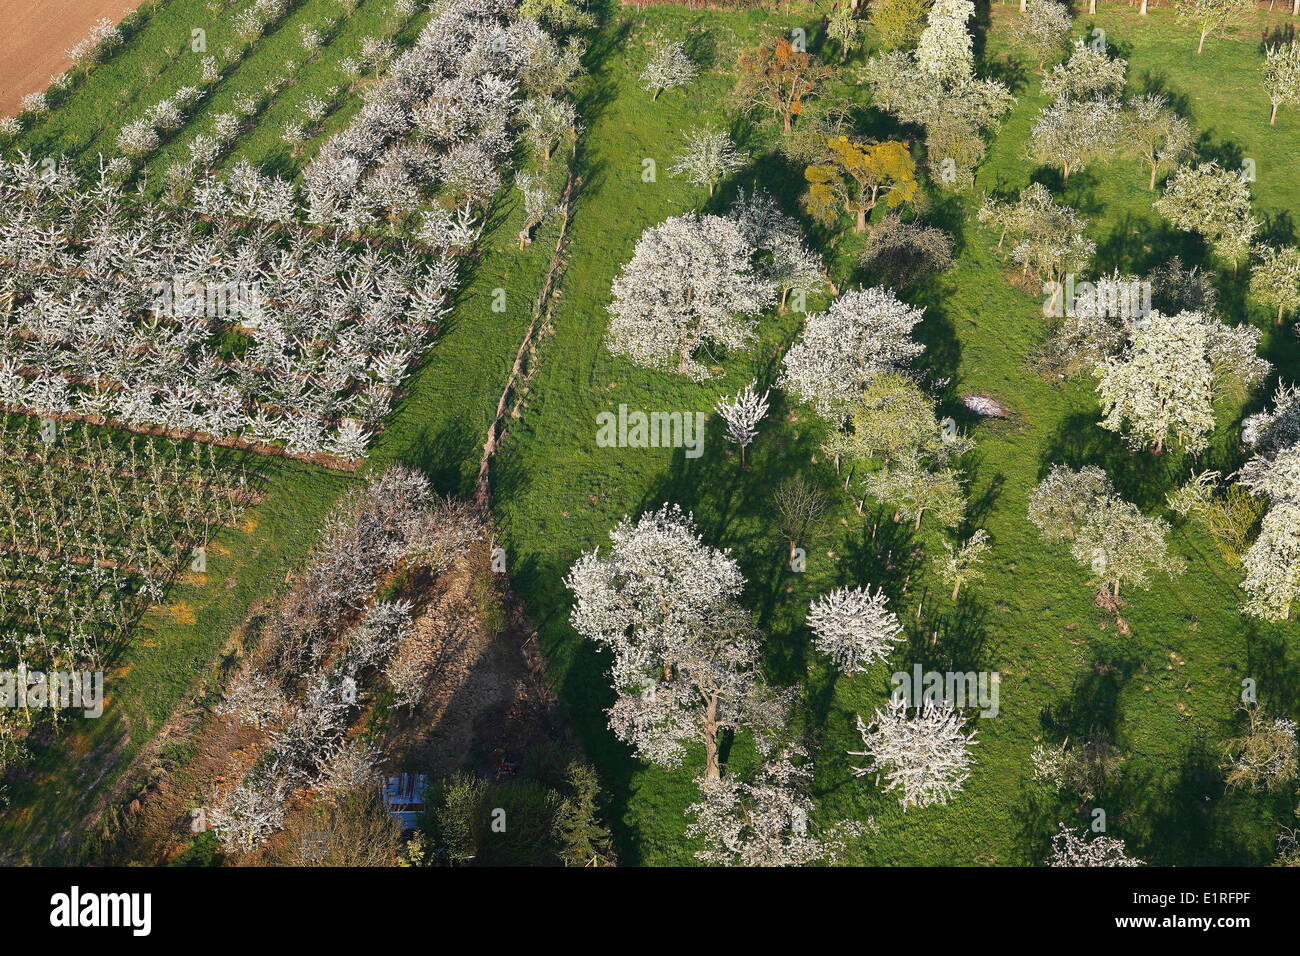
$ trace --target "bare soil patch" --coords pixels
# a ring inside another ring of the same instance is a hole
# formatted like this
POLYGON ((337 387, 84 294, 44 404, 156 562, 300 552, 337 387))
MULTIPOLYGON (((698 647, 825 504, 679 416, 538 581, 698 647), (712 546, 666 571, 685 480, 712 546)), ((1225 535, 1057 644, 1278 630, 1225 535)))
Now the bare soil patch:
POLYGON ((18 112, 21 98, 29 93, 43 91, 48 87, 50 78, 66 70, 72 63, 66 52, 88 34, 91 26, 105 16, 116 23, 139 4, 137 0, 0 0, 0 116, 11 116, 18 112))

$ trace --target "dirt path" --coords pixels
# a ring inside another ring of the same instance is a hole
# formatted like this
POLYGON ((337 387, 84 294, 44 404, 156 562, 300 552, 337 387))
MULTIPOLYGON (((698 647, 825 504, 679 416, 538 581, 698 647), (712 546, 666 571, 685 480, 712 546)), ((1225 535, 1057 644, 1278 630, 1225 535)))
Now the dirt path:
MULTIPOLYGON (((559 206, 563 216, 555 250, 542 287, 535 302, 531 322, 518 351, 510 376, 500 397, 495 417, 491 423, 483 449, 476 485, 476 502, 483 507, 490 506, 489 468, 491 459, 502 437, 501 426, 510 400, 521 378, 526 382, 536 371, 536 365, 526 367, 528 358, 536 356, 536 337, 539 333, 539 319, 541 330, 549 323, 556 279, 563 263, 566 236, 570 219, 572 195, 576 182, 571 171, 559 206)), ((520 401, 516 397, 516 411, 520 401)))
POLYGON ((29 93, 45 90, 51 77, 62 72, 72 64, 65 51, 75 45, 88 34, 91 26, 103 16, 116 22, 138 5, 139 0, 0 0, 0 116, 12 116, 18 111, 21 98, 29 93))

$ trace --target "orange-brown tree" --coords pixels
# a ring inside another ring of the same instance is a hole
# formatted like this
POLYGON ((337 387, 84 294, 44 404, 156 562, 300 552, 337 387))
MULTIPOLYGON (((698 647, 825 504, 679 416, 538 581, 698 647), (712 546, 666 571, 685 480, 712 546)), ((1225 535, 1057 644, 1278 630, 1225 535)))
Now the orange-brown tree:
POLYGON ((743 52, 738 59, 739 82, 736 89, 746 106, 766 109, 782 119, 784 133, 790 133, 796 118, 802 113, 805 100, 815 95, 820 87, 834 72, 807 52, 796 50, 788 38, 760 45, 756 50, 743 52))

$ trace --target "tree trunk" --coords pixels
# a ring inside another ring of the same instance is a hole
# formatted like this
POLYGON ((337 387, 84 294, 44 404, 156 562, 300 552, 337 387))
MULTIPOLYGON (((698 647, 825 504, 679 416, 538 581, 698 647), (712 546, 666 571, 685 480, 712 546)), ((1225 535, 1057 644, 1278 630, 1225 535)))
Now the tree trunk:
POLYGON ((864 207, 857 210, 856 217, 855 232, 861 233, 866 230, 866 219, 867 211, 864 207))
POLYGON ((1096 15, 1096 0, 1089 0, 1089 15, 1096 15))
MULTIPOLYGON (((1141 0, 1141 4, 1139 14, 1141 16, 1146 16, 1148 9, 1148 0, 1141 0)), ((1300 0, 1296 1, 1300 3, 1300 0)))
POLYGON ((783 130, 784 134, 789 134, 792 129, 792 114, 788 112, 783 114, 783 130))
POLYGON ((960 578, 953 590, 952 595, 952 601, 956 602, 961 584, 960 578))
POLYGON ((1026 12, 1027 8, 1027 0, 1020 0, 1019 8, 1021 13, 1026 12))
POLYGON ((1277 326, 1282 324, 1284 304, 1280 304, 1276 321, 1277 326))
POLYGON ((1197 53, 1199 56, 1202 52, 1205 37, 1207 31, 1202 31, 1197 49, 1197 53))
POLYGON ((1149 191, 1154 191, 1156 185, 1157 165, 1154 161, 1151 165, 1151 173, 1149 191))
POLYGON ((704 736, 706 748, 706 779, 715 781, 720 779, 717 751, 717 725, 716 721, 717 703, 716 696, 710 698, 706 711, 704 727, 704 736))
MULTIPOLYGON (((1270 125, 1275 125, 1275 120, 1278 107, 1278 103, 1274 103, 1272 107, 1270 119, 1270 125)), ((1300 0, 1296 1, 1300 4, 1300 0)))

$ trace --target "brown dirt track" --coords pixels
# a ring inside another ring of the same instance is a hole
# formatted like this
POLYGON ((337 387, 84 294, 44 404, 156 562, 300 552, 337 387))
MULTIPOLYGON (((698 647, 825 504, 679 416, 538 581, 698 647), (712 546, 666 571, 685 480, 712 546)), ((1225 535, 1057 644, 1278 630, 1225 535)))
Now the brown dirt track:
POLYGON ((45 90, 51 77, 60 74, 72 64, 66 52, 88 34, 91 26, 103 16, 116 22, 138 5, 139 0, 0 0, 0 116, 12 116, 18 111, 21 98, 29 93, 45 90))

